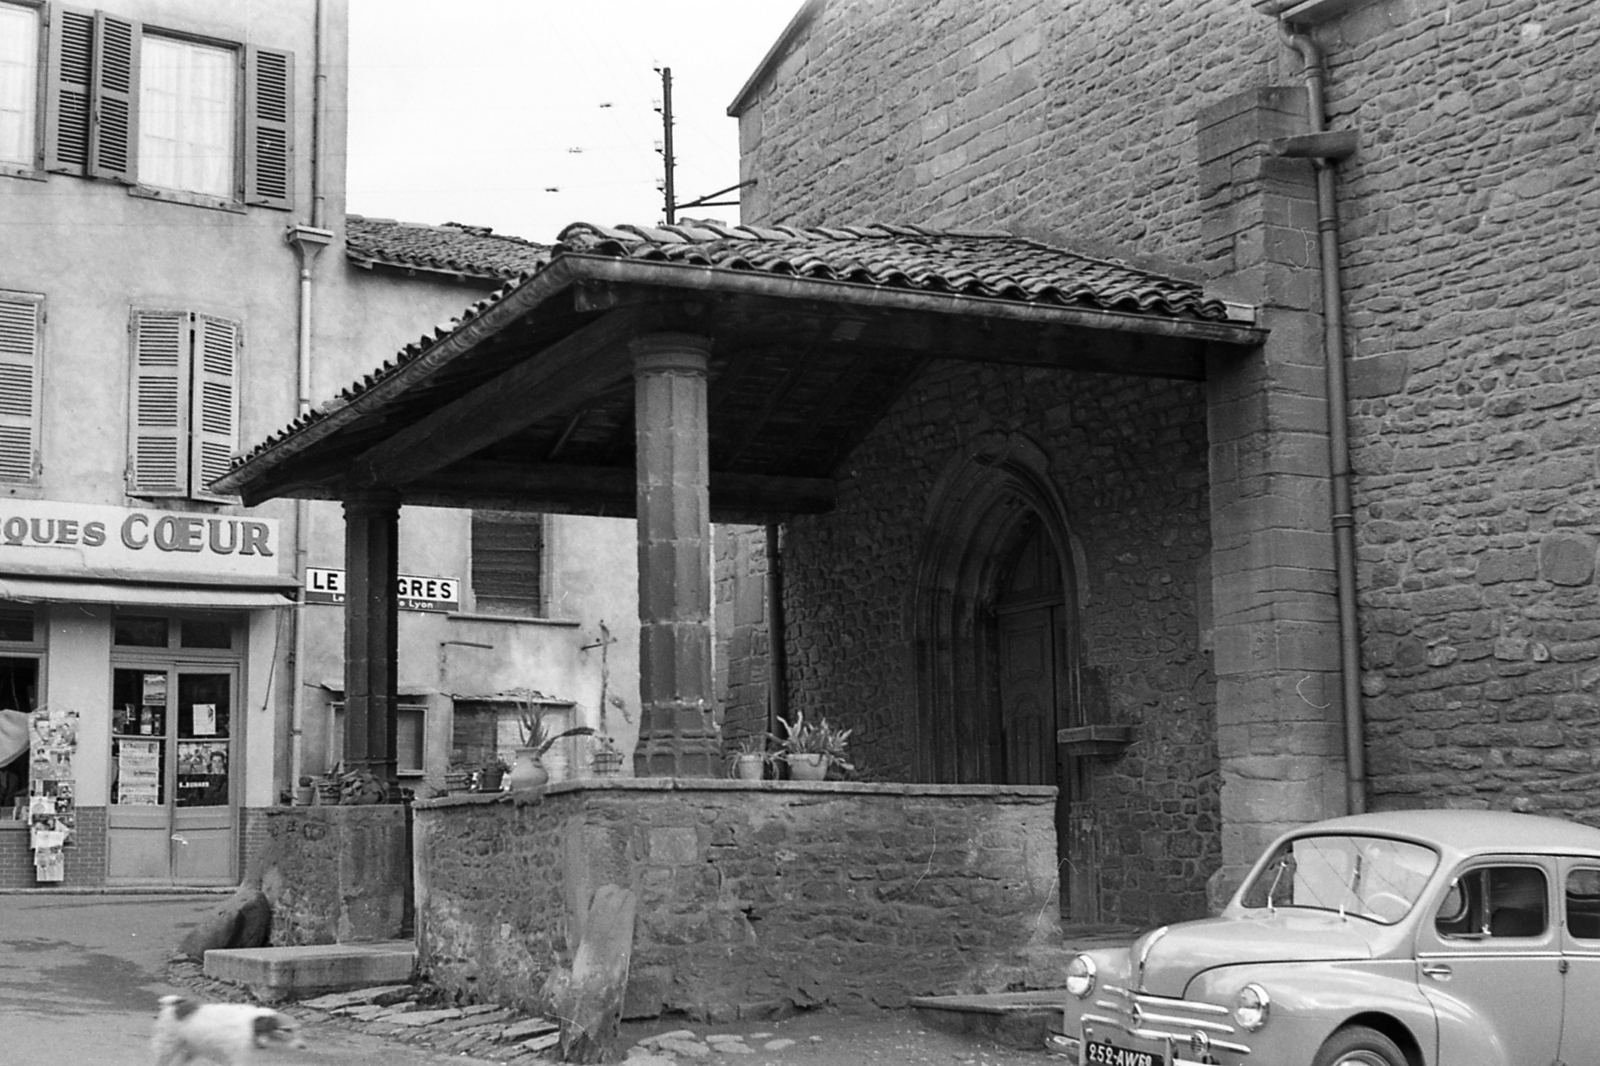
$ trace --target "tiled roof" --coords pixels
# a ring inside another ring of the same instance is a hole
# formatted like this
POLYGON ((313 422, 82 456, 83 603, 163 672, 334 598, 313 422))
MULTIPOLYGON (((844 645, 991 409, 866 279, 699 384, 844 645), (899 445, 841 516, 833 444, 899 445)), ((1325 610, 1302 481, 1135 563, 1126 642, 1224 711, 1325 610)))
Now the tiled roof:
POLYGON ((871 225, 817 228, 734 226, 698 222, 662 227, 571 225, 561 232, 555 250, 651 261, 665 261, 733 270, 864 284, 917 291, 978 296, 1021 302, 1222 321, 1229 317, 1223 301, 1205 298, 1198 284, 1002 233, 942 232, 918 226, 871 225))
POLYGON ((451 223, 435 226, 348 214, 346 218, 346 255, 352 262, 365 267, 382 266, 501 281, 532 273, 548 262, 552 249, 517 237, 494 234, 490 228, 451 223))
POLYGON ((233 470, 323 421, 428 354, 436 346, 501 303, 567 254, 716 268, 720 270, 853 283, 902 291, 977 296, 1032 305, 1126 312, 1148 317, 1228 324, 1228 308, 1222 300, 1206 297, 1199 284, 1006 234, 942 232, 913 226, 872 225, 820 228, 733 226, 702 222, 656 227, 571 224, 549 248, 460 226, 428 227, 350 216, 346 239, 350 245, 385 250, 375 262, 420 269, 449 270, 424 259, 423 249, 455 249, 453 262, 473 266, 464 256, 468 248, 525 256, 528 272, 467 307, 458 318, 440 324, 326 402, 233 459, 233 470))

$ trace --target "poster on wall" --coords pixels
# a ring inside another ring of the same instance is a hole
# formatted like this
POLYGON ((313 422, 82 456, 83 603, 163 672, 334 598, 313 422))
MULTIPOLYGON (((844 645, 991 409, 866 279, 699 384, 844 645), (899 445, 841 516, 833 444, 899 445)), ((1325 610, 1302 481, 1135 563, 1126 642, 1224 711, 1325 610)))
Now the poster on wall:
POLYGON ((117 803, 125 805, 157 805, 159 801, 160 769, 160 741, 139 741, 124 739, 119 742, 117 760, 117 803))
POLYGON ((74 763, 77 745, 78 719, 76 712, 44 707, 30 715, 30 771, 28 816, 31 848, 34 853, 35 877, 38 882, 59 882, 64 880, 64 849, 75 844, 74 763))

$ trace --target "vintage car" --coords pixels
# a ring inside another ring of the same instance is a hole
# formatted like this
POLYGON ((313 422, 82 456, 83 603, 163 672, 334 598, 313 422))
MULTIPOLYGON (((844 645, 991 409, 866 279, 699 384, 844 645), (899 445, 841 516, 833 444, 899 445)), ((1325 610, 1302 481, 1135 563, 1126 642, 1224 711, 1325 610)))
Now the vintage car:
POLYGON ((1170 1066, 1178 1063, 1283 1066, 1600 1066, 1600 830, 1553 818, 1485 811, 1414 811, 1352 816, 1305 826, 1286 834, 1265 851, 1220 917, 1162 927, 1141 935, 1131 947, 1084 952, 1068 965, 1063 1049, 1088 1066, 1170 1066))

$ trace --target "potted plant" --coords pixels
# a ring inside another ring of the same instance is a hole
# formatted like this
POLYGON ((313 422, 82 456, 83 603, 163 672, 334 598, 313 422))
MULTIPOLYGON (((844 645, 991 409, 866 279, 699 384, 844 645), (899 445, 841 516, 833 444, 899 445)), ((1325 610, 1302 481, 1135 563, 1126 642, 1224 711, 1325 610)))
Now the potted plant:
POLYGON ((730 753, 730 776, 739 780, 758 781, 763 779, 766 765, 770 757, 767 751, 767 739, 765 735, 752 733, 739 737, 730 753))
POLYGON ((591 766, 595 775, 604 777, 617 776, 620 772, 624 754, 617 746, 613 738, 604 734, 597 734, 597 745, 591 757, 591 766))
POLYGON ((478 770, 477 791, 482 792, 499 792, 502 787, 503 779, 510 769, 507 763, 497 755, 484 763, 478 770))
POLYGON ((557 741, 570 736, 594 735, 595 730, 588 726, 575 726, 559 732, 546 720, 543 708, 526 700, 518 718, 523 744, 517 749, 515 760, 506 778, 507 789, 518 790, 540 787, 549 782, 549 772, 541 759, 557 741))
POLYGON ((855 769, 846 759, 847 741, 853 730, 833 728, 824 717, 813 724, 806 721, 802 712, 797 710, 793 724, 779 719, 784 736, 774 736, 779 754, 788 764, 791 780, 820 781, 826 778, 829 767, 835 765, 846 771, 855 769))

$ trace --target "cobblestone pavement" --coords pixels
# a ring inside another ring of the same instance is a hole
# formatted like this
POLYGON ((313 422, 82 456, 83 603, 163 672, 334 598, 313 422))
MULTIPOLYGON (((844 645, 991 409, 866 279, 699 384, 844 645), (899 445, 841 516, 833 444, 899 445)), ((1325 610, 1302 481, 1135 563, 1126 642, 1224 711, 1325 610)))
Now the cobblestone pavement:
MULTIPOLYGON (((685 1025, 682 1019, 623 1025, 622 1036, 629 1066, 720 1066, 858 1066, 862 1064, 968 1066, 1042 1066, 1065 1061, 1045 1052, 1004 1048, 976 1037, 951 1035, 927 1028, 903 1010, 851 1015, 819 1009, 784 1018, 710 1027, 685 1025)), ((468 1066, 529 1066, 557 1061, 557 1025, 554 1021, 489 1005, 454 1007, 429 1002, 427 988, 394 984, 279 1006, 300 1021, 309 1046, 347 1032, 358 1032, 438 1055, 438 1061, 468 1066)), ((169 968, 169 980, 211 1000, 247 998, 238 987, 204 978, 196 964, 176 961, 169 968)))

